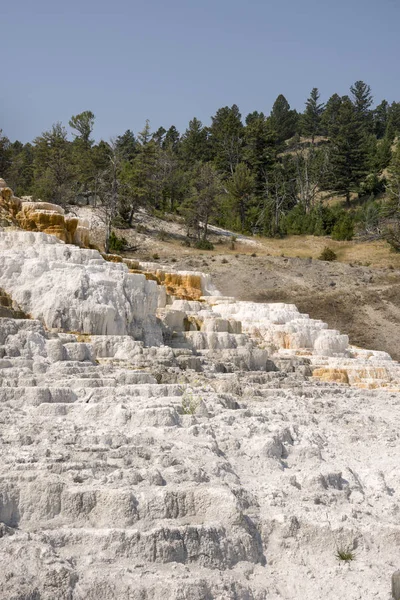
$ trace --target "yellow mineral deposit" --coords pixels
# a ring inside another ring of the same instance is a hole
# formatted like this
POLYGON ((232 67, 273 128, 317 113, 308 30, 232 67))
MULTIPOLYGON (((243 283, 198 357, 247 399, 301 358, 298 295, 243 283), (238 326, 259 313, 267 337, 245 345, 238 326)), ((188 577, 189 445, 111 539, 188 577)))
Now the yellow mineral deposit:
POLYGON ((180 299, 187 300, 199 300, 202 295, 201 279, 200 275, 172 273, 167 273, 158 269, 156 275, 162 285, 165 285, 167 293, 175 296, 180 299))
POLYGON ((63 208, 53 203, 24 201, 14 196, 12 189, 8 187, 4 179, 0 179, 0 207, 5 215, 10 219, 12 223, 27 231, 37 231, 52 235, 65 242, 77 245, 83 247, 89 247, 89 230, 86 224, 81 223, 78 218, 72 215, 66 214, 63 208))
POLYGON ((348 372, 344 369, 326 368, 318 368, 313 371, 313 377, 317 378, 322 381, 329 382, 334 382, 338 383, 349 384, 348 372))
POLYGON ((363 389, 375 389, 379 387, 387 387, 391 385, 392 377, 388 369, 384 367, 364 367, 350 366, 346 368, 334 368, 322 367, 314 369, 312 376, 322 381, 329 382, 343 383, 363 389))

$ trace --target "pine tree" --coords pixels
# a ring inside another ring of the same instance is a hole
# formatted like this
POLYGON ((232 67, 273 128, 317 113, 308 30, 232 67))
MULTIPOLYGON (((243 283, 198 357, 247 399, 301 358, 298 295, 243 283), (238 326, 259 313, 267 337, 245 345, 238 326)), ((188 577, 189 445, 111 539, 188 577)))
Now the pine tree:
POLYGON ((339 113, 341 105, 341 97, 335 93, 330 97, 325 106, 325 109, 321 117, 321 124, 322 132, 326 135, 330 137, 335 128, 339 113))
POLYGON ((367 172, 367 164, 368 158, 366 150, 366 141, 362 123, 359 118, 359 114, 355 106, 346 95, 341 100, 341 105, 337 116, 337 120, 332 130, 331 137, 332 147, 331 158, 333 178, 332 185, 337 193, 345 196, 348 204, 350 203, 350 195, 351 191, 357 191, 360 182, 367 172))
POLYGON ((164 138, 162 147, 166 150, 170 150, 171 152, 176 153, 179 151, 180 137, 179 131, 177 129, 173 124, 167 131, 164 138))
POLYGON ((138 143, 132 131, 128 129, 125 133, 120 136, 116 137, 116 146, 117 150, 120 154, 124 160, 132 161, 136 155, 138 151, 138 143))
POLYGON ((373 99, 370 86, 360 80, 355 82, 353 86, 350 88, 356 113, 365 130, 369 133, 372 129, 373 125, 373 115, 370 109, 373 99))
POLYGON ((292 137, 293 137, 296 132, 298 123, 298 116, 296 110, 291 110, 288 102, 282 94, 277 97, 274 103, 270 116, 272 127, 276 132, 278 141, 279 144, 292 137))
POLYGON ((209 133, 207 128, 202 125, 201 121, 194 117, 189 123, 189 125, 182 137, 180 147, 180 154, 185 164, 189 166, 199 162, 205 162, 209 157, 209 143, 208 139, 209 133))
POLYGON ((72 197, 73 173, 73 169, 71 157, 71 145, 67 139, 67 132, 61 123, 56 123, 51 130, 45 132, 34 140, 34 181, 33 192, 36 197, 46 201, 53 202, 57 204, 64 204, 70 201, 72 197))
POLYGON ((246 224, 247 211, 251 202, 255 186, 254 176, 244 163, 237 164, 237 166, 231 178, 227 181, 226 186, 229 194, 232 200, 234 210, 238 213, 240 220, 241 230, 245 232, 246 224))
POLYGON ((210 130, 210 141, 213 158, 216 168, 227 175, 232 174, 242 158, 243 132, 243 125, 241 119, 241 115, 238 107, 235 104, 231 107, 227 107, 220 108, 212 118, 212 124, 210 130))
POLYGON ((32 145, 28 143, 24 145, 20 142, 17 141, 9 145, 10 155, 10 159, 9 164, 5 172, 5 177, 7 182, 14 191, 17 196, 27 195, 31 194, 34 174, 33 171, 33 164, 34 154, 32 145))
POLYGON ((276 134, 271 127, 271 121, 262 113, 253 112, 246 117, 246 123, 244 135, 243 160, 249 167, 255 178, 255 189, 256 193, 261 194, 263 189, 264 175, 272 166, 276 162, 277 148, 277 139, 276 134))
POLYGON ((10 142, 8 138, 4 136, 0 128, 0 177, 2 177, 3 179, 10 164, 10 142))
POLYGON ((91 111, 86 111, 71 117, 69 123, 70 127, 74 130, 73 134, 75 138, 71 146, 72 167, 74 171, 74 179, 76 180, 75 195, 84 197, 89 204, 89 200, 93 195, 93 184, 95 175, 94 170, 94 165, 92 157, 92 151, 93 141, 91 137, 94 125, 95 117, 91 111))
POLYGON ((389 105, 387 101, 383 100, 375 109, 373 112, 373 119, 374 133, 378 139, 382 139, 386 133, 388 118, 388 113, 389 105))
POLYGON ((90 138, 94 125, 95 115, 90 111, 85 111, 77 115, 72 116, 69 122, 70 127, 78 133, 74 133, 75 137, 80 138, 81 142, 87 147, 91 146, 93 142, 90 138))
POLYGON ((306 108, 302 120, 302 128, 304 135, 311 137, 312 143, 313 145, 314 143, 315 136, 319 134, 321 130, 321 117, 324 110, 324 104, 319 102, 320 95, 318 89, 319 88, 313 88, 311 92, 310 96, 306 102, 306 108))
POLYGON ((182 209, 188 228, 193 228, 197 239, 206 242, 208 233, 208 227, 211 217, 217 214, 220 204, 220 200, 223 190, 220 179, 214 167, 209 163, 202 164, 198 164, 194 170, 193 175, 192 189, 182 209))
POLYGON ((393 141, 395 137, 400 135, 400 102, 393 102, 390 106, 388 110, 388 116, 387 123, 386 136, 393 141))
POLYGON ((391 209, 392 214, 395 214, 397 219, 400 219, 400 142, 398 142, 392 157, 388 170, 388 176, 387 189, 389 197, 389 205, 391 209))

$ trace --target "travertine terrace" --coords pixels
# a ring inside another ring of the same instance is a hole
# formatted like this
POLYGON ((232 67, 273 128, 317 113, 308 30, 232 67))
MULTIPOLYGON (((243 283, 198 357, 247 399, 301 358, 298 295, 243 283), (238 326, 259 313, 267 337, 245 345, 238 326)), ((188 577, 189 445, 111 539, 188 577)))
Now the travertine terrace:
POLYGON ((3 312, 0 319, 0 600, 167 600, 390 599, 390 574, 399 567, 399 467, 400 367, 387 354, 351 347, 346 336, 299 312, 294 305, 244 303, 222 296, 202 273, 173 273, 152 264, 132 265, 104 260, 98 252, 65 243, 53 235, 6 229, 0 232, 0 283, 3 312), (337 559, 338 550, 350 550, 356 558, 347 564, 337 559))

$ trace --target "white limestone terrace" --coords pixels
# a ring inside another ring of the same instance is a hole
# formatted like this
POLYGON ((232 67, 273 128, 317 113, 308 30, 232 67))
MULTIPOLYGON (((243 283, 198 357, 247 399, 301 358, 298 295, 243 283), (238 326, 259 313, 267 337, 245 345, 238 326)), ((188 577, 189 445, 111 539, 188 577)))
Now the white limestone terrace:
POLYGON ((41 233, 12 231, 0 233, 0 287, 10 294, 25 312, 42 321, 49 330, 53 329, 91 334, 122 335, 131 335, 136 339, 141 339, 149 345, 160 345, 162 341, 161 327, 155 316, 159 293, 155 282, 147 281, 144 275, 129 274, 125 264, 106 262, 97 251, 66 244, 52 236, 41 233))
POLYGON ((292 305, 253 305, 209 294, 197 302, 167 297, 156 283, 128 271, 127 265, 105 262, 97 252, 69 246, 43 234, 0 232, 0 285, 32 319, 0 318, 0 600, 331 600, 390 599, 390 576, 399 567, 400 543, 400 446, 399 441, 400 393, 381 389, 359 389, 349 386, 351 373, 365 371, 368 377, 383 375, 383 365, 392 378, 398 366, 387 354, 351 348, 337 331, 327 335, 336 341, 329 345, 316 342, 327 326, 301 315, 292 305), (314 366, 345 373, 349 383, 322 381, 309 376, 314 366), (340 549, 353 553, 354 560, 343 564, 336 556, 340 549))

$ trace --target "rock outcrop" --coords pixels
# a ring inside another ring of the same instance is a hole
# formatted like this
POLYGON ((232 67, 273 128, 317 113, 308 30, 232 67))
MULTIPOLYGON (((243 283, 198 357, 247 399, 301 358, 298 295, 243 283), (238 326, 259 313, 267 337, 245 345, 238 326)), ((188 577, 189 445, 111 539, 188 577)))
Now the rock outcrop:
POLYGON ((87 223, 70 214, 66 214, 63 208, 57 205, 45 202, 35 202, 28 200, 20 199, 14 196, 13 191, 6 184, 5 180, 0 178, 0 212, 5 220, 10 224, 14 224, 26 231, 40 232, 52 235, 69 244, 74 244, 81 247, 89 247, 89 227, 87 223))
MULTIPOLYGON (((12 305, 29 313, 30 318, 0 317, 0 600, 245 600, 389 598, 390 578, 398 563, 400 539, 398 521, 400 485, 398 429, 400 393, 391 391, 399 380, 399 366, 387 355, 350 347, 347 338, 302 314, 292 305, 256 305, 218 296, 207 276, 178 274, 175 288, 162 285, 140 273, 130 273, 126 263, 104 261, 97 251, 78 248, 43 233, 0 231, 0 285, 12 305), (347 550, 356 558, 349 565, 338 562, 338 550, 347 550), (375 377, 376 389, 357 389, 375 377), (202 291, 194 300, 189 287, 202 291)), ((150 274, 152 265, 136 265, 150 274)))

